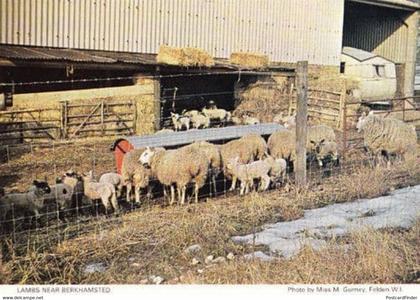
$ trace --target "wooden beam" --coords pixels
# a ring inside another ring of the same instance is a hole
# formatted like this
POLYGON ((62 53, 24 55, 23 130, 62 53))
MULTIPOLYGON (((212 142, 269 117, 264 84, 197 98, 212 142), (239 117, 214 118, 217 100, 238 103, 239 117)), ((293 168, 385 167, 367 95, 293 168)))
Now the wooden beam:
POLYGON ((307 130, 307 116, 308 86, 308 82, 307 78, 308 72, 308 61, 301 61, 297 63, 296 79, 297 97, 296 131, 296 157, 295 168, 296 184, 299 186, 306 186, 306 152, 307 130))

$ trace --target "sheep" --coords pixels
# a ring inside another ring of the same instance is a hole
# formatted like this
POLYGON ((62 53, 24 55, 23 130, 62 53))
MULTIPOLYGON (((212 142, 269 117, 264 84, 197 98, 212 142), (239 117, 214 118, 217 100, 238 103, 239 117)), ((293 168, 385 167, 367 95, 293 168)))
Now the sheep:
POLYGON ((183 110, 182 113, 182 115, 190 118, 194 118, 193 117, 198 115, 199 114, 201 113, 197 110, 193 110, 187 111, 188 110, 183 110))
POLYGON ((293 163, 296 159, 296 136, 294 130, 282 129, 277 131, 270 135, 267 142, 269 153, 272 156, 276 159, 284 159, 289 161, 293 163))
POLYGON ((119 210, 118 201, 117 203, 116 193, 114 185, 107 183, 102 183, 96 182, 93 178, 93 174, 91 170, 86 174, 82 174, 82 178, 84 186, 84 195, 91 200, 101 199, 102 202, 107 212, 111 206, 117 214, 119 210))
POLYGON ((255 134, 251 134, 242 137, 242 138, 235 140, 229 142, 220 146, 220 150, 222 161, 223 167, 223 171, 225 175, 228 179, 232 178, 232 182, 231 186, 229 190, 234 190, 236 186, 236 181, 237 179, 235 175, 230 173, 226 167, 226 163, 230 160, 238 156, 239 158, 239 163, 244 164, 250 163, 256 159, 260 159, 264 156, 267 151, 267 145, 265 141, 262 137, 255 134))
POLYGON ((336 142, 332 141, 328 141, 322 140, 316 148, 315 155, 316 159, 318 163, 319 167, 323 167, 323 162, 326 158, 330 157, 332 162, 337 165, 339 159, 338 156, 338 147, 336 142))
POLYGON ((190 117, 190 120, 193 128, 197 129, 202 128, 209 128, 210 126, 210 118, 201 113, 199 113, 195 115, 190 117))
POLYGON ((259 190, 264 191, 269 187, 270 183, 270 178, 269 173, 271 169, 270 165, 267 161, 261 160, 256 161, 246 164, 240 164, 238 155, 235 159, 231 159, 227 162, 226 167, 229 171, 232 174, 241 181, 240 191, 240 195, 247 194, 249 191, 249 187, 252 186, 255 179, 259 179, 260 183, 259 190))
POLYGON ((40 215, 39 210, 43 208, 44 204, 44 195, 50 193, 51 189, 46 182, 40 182, 34 179, 33 184, 34 187, 25 193, 16 193, 4 194, 0 199, 0 219, 5 221, 8 213, 12 212, 16 209, 22 209, 27 210, 31 212, 38 218, 40 215))
POLYGON ((194 188, 195 200, 196 204, 198 201, 198 191, 206 182, 209 164, 208 158, 206 156, 201 150, 190 147, 183 147, 175 150, 153 149, 148 147, 141 155, 139 161, 144 165, 150 167, 153 176, 155 176, 164 186, 164 188, 169 186, 171 190, 170 206, 175 202, 175 194, 174 185, 176 185, 180 204, 183 205, 185 201, 185 193, 187 184, 193 182, 195 186, 194 188))
POLYGON ((232 116, 231 118, 231 122, 235 125, 242 125, 243 123, 242 119, 240 117, 236 116, 232 116))
POLYGON ((317 146, 322 142, 335 142, 336 140, 336 136, 334 130, 330 127, 326 125, 318 125, 308 126, 307 131, 307 142, 306 146, 307 150, 311 153, 315 152, 317 146))
POLYGON ((216 120, 222 122, 229 122, 231 119, 231 113, 225 110, 226 109, 213 108, 209 109, 207 108, 203 108, 201 112, 212 120, 216 120))
POLYGON ((106 173, 102 174, 99 180, 99 183, 108 183, 112 184, 115 188, 117 197, 121 196, 123 187, 124 187, 124 182, 123 177, 119 174, 112 172, 108 172, 110 173, 106 173))
MULTIPOLYGON (((407 124, 402 121, 392 118, 384 118, 376 116, 371 111, 367 117, 364 112, 359 119, 356 126, 359 133, 362 132, 365 146, 369 152, 371 154, 379 161, 383 153, 388 157, 391 155, 396 155, 398 159, 402 159, 406 160, 411 158, 415 151, 417 144, 417 137, 416 132, 413 126, 407 124)), ((388 167, 390 162, 388 160, 388 167)))
MULTIPOLYGON (((67 209, 71 207, 73 199, 73 187, 69 185, 62 182, 61 178, 56 179, 56 184, 50 186, 50 192, 43 195, 44 200, 44 204, 50 201, 54 201, 57 205, 58 209, 61 210, 67 209)), ((33 186, 30 190, 35 188, 33 186)))
POLYGON ((84 196, 84 190, 82 177, 74 171, 70 169, 63 174, 60 179, 60 182, 67 185, 71 186, 72 190, 72 201, 76 201, 74 202, 77 203, 77 207, 81 203, 83 207, 85 205, 89 205, 91 206, 93 204, 91 200, 82 196, 84 196))
POLYGON ((270 170, 269 174, 270 176, 271 182, 276 183, 274 182, 279 182, 283 183, 285 179, 287 166, 287 163, 285 159, 279 158, 275 159, 267 154, 267 158, 263 160, 270 166, 270 170))
POLYGON ((253 125, 260 124, 260 120, 258 118, 252 117, 248 115, 244 115, 243 118, 242 123, 245 125, 253 125))
POLYGON ((209 175, 210 173, 214 193, 216 193, 216 178, 219 174, 221 171, 222 165, 222 161, 220 152, 219 147, 215 145, 208 142, 203 141, 199 142, 196 142, 191 144, 185 147, 190 147, 196 149, 202 150, 205 154, 209 161, 209 175))
MULTIPOLYGON (((121 170, 121 174, 123 181, 123 183, 126 187, 126 201, 130 203, 132 187, 134 186, 135 194, 135 199, 136 203, 140 202, 139 196, 140 198, 139 192, 141 188, 149 187, 150 173, 139 161, 140 156, 147 148, 137 148, 139 149, 134 149, 125 154, 123 158, 121 170)), ((151 187, 147 190, 150 191, 151 187)))
POLYGON ((181 130, 185 127, 186 130, 189 130, 190 126, 190 118, 185 116, 180 116, 179 114, 171 112, 171 117, 172 121, 175 131, 179 131, 181 130))

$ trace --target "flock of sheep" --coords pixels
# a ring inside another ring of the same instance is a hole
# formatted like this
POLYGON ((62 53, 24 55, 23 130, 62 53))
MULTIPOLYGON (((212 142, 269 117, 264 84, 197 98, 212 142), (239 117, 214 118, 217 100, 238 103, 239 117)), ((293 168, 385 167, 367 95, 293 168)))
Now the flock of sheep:
MULTIPOLYGON (((213 103, 208 108, 204 107, 201 111, 197 110, 185 110, 180 114, 172 112, 170 114, 172 123, 175 131, 179 131, 184 129, 189 130, 190 128, 199 129, 210 128, 211 124, 214 123, 224 124, 231 123, 235 125, 253 125, 261 123, 258 118, 252 117, 246 114, 240 117, 238 116, 232 116, 231 112, 224 109, 218 108, 213 103)), ((164 129, 160 132, 165 132, 172 131, 172 129, 164 129)))
MULTIPOLYGON (((53 185, 49 185, 45 182, 34 181, 28 192, 6 194, 2 190, 0 196, 0 217, 2 221, 15 210, 26 210, 37 216, 46 203, 54 202, 61 211, 74 206, 75 196, 81 196, 82 204, 90 206, 98 199, 107 210, 120 211, 118 200, 126 190, 126 201, 131 202, 133 188, 136 203, 140 203, 141 190, 147 190, 147 197, 151 198, 152 190, 159 186, 163 187, 164 196, 172 205, 177 198, 179 204, 185 204, 187 187, 192 185, 195 202, 198 202, 199 191, 209 179, 209 188, 216 194, 216 179, 220 174, 232 181, 230 191, 236 190, 238 180, 240 184, 239 195, 247 194, 252 188, 261 191, 267 190, 270 186, 284 183, 288 165, 292 165, 296 157, 295 116, 285 119, 284 128, 273 133, 266 141, 262 136, 250 134, 224 144, 213 144, 205 141, 197 142, 175 149, 149 148, 133 149, 123 157, 121 174, 113 173, 104 173, 97 182, 91 172, 80 175, 73 171, 68 171, 53 185)), ((385 119, 371 114, 367 116, 363 113, 357 124, 358 131, 363 132, 366 149, 375 156, 384 156, 389 159, 394 156, 403 159, 416 152, 417 138, 415 130, 409 125, 394 119, 385 119)), ((308 156, 314 158, 321 168, 326 160, 337 164, 339 159, 335 133, 333 129, 325 125, 308 126, 307 148, 308 156)))

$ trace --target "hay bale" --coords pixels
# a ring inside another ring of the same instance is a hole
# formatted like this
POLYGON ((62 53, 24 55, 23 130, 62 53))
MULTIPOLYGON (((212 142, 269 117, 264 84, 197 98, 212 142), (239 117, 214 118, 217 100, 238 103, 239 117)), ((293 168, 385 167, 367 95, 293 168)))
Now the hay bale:
POLYGON ((265 82, 258 81, 257 82, 249 85, 239 90, 238 95, 239 104, 233 112, 233 116, 241 117, 246 114, 252 117, 256 117, 262 122, 272 122, 275 115, 280 113, 287 114, 289 103, 289 95, 285 90, 287 84, 281 85, 274 81, 265 82))
POLYGON ((238 52, 233 52, 235 53, 231 53, 230 60, 231 63, 237 65, 253 69, 260 69, 267 68, 269 64, 269 60, 267 55, 257 54, 258 53, 238 52))
POLYGON ((193 66, 203 66, 210 67, 215 64, 213 57, 205 51, 201 49, 195 48, 180 48, 161 45, 157 57, 157 62, 160 63, 169 65, 186 66, 186 67, 193 66))

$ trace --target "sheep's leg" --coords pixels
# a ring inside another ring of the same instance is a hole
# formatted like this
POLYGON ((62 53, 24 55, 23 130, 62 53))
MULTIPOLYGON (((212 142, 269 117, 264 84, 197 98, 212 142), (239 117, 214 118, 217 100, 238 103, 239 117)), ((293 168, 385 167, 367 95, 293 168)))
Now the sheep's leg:
POLYGON ((126 197, 128 204, 131 201, 130 196, 132 188, 132 185, 130 181, 128 184, 127 182, 126 189, 126 196, 127 198, 126 197))
POLYGON ((215 195, 217 194, 216 181, 216 176, 214 173, 212 176, 213 190, 213 194, 215 195))
POLYGON ((135 189, 135 202, 139 204, 140 204, 140 187, 135 186, 134 191, 135 189))
POLYGON ((245 186, 243 181, 241 181, 240 190, 240 195, 242 196, 244 194, 245 186))
POLYGON ((197 205, 198 201, 198 194, 199 188, 197 182, 195 185, 195 202, 197 205))
POLYGON ((147 194, 146 196, 149 200, 152 199, 153 193, 152 194, 152 189, 153 189, 151 185, 150 184, 147 188, 147 194))
POLYGON ((116 194, 114 191, 111 195, 111 203, 114 210, 114 213, 118 213, 119 211, 119 207, 117 199, 116 194))
POLYGON ((233 175, 232 178, 232 183, 230 188, 229 191, 231 191, 235 190, 236 185, 237 177, 233 175))
POLYGON ((261 184, 264 183, 264 186, 262 186, 262 191, 266 191, 268 188, 270 184, 270 177, 268 175, 264 175, 263 180, 262 178, 261 184))
POLYGON ((105 195, 101 197, 102 204, 104 205, 106 213, 108 213, 110 206, 109 200, 109 196, 107 194, 105 197, 105 195))
POLYGON ((172 205, 173 205, 173 204, 175 200, 175 190, 173 185, 170 186, 171 194, 171 196, 170 203, 168 204, 172 205))

